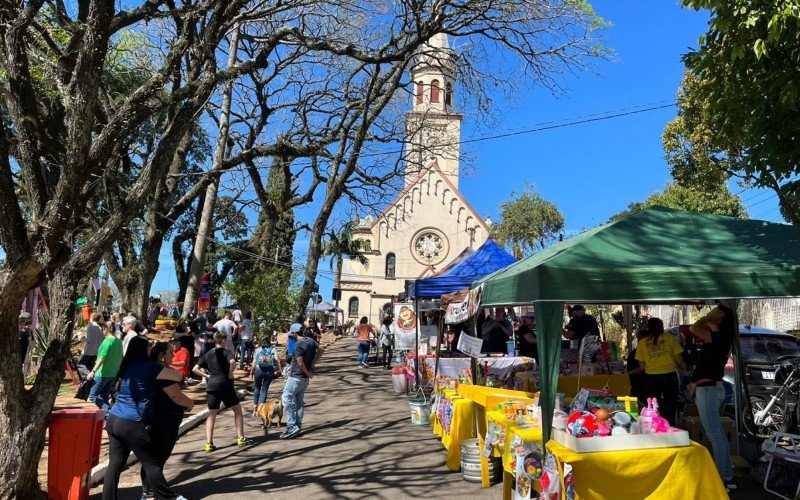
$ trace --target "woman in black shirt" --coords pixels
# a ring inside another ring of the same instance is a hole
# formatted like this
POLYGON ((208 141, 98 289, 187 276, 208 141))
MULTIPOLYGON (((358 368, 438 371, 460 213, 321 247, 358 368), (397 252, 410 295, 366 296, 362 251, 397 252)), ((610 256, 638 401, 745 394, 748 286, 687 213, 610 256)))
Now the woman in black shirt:
POLYGON ((723 431, 719 409, 725 398, 725 391, 721 381, 731 348, 736 325, 734 313, 727 307, 719 305, 707 315, 691 326, 690 330, 695 336, 704 341, 698 352, 696 365, 692 377, 692 381, 688 388, 690 394, 694 392, 702 425, 712 446, 714 460, 727 489, 737 489, 733 477, 733 468, 728 444, 723 431))
MULTIPOLYGON (((170 380, 157 380, 159 387, 154 400, 154 419, 149 431, 153 456, 158 463, 162 471, 173 450, 178 437, 179 429, 185 411, 190 411, 193 407, 194 401, 182 393, 180 383, 170 380)), ((154 345, 150 352, 150 361, 169 367, 172 361, 172 350, 167 342, 162 342, 154 345)), ((156 495, 148 480, 143 467, 140 473, 143 493, 141 498, 151 498, 156 495)))

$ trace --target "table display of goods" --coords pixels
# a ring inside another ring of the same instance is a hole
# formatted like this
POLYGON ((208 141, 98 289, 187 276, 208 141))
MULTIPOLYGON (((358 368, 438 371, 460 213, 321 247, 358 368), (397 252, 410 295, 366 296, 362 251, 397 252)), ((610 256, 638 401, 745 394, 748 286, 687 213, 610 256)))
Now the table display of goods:
POLYGON ((637 400, 632 397, 619 397, 618 400, 625 403, 625 410, 609 410, 598 406, 591 411, 584 409, 576 409, 565 419, 554 419, 554 427, 553 440, 575 452, 587 452, 688 446, 690 442, 688 433, 681 429, 673 428, 658 412, 658 405, 655 398, 648 399, 648 406, 639 414, 631 410, 631 403, 637 400))

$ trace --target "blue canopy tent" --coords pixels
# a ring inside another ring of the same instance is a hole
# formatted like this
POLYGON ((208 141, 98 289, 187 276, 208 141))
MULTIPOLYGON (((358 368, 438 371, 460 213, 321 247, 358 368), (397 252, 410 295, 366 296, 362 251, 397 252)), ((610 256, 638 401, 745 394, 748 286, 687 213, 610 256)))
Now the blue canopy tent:
MULTIPOLYGON (((507 252, 490 237, 482 245, 468 256, 463 252, 447 267, 437 275, 427 278, 414 281, 408 288, 408 296, 414 298, 415 312, 419 316, 419 303, 420 299, 438 298, 443 295, 468 288, 472 282, 502 269, 516 262, 515 258, 507 252)), ((419 386, 419 376, 418 357, 415 357, 415 377, 417 386, 419 386)), ((417 331, 416 340, 416 350, 418 351, 419 330, 417 331)), ((477 372, 474 358, 473 360, 473 376, 477 372)), ((438 356, 435 367, 435 373, 438 373, 438 356)), ((441 336, 435 350, 439 351, 441 336)))
POLYGON ((469 287, 471 283, 516 262, 515 258, 507 252, 490 237, 483 245, 455 265, 451 265, 446 268, 438 275, 415 281, 409 286, 408 296, 416 299, 437 298, 445 294, 455 292, 469 287))

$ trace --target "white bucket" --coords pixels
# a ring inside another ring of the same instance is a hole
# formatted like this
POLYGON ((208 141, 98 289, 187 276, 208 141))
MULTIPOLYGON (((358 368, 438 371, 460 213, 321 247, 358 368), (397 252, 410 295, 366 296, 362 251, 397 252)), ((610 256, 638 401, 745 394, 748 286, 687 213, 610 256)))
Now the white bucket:
POLYGON ((406 394, 408 390, 408 382, 407 377, 402 373, 400 374, 393 374, 392 378, 394 389, 394 393, 399 395, 402 394, 406 394))
POLYGON ((430 417, 431 411, 429 402, 423 398, 410 398, 409 402, 411 413, 411 423, 417 425, 426 425, 430 424, 430 417))

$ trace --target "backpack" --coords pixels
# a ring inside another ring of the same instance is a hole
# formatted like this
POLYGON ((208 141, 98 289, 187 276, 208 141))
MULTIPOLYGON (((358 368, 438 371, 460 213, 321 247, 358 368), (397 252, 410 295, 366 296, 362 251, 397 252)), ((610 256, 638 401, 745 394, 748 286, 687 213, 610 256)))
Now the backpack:
POLYGON ((274 348, 270 347, 264 347, 258 352, 257 359, 257 364, 259 369, 265 372, 268 371, 273 371, 275 367, 275 361, 274 359, 276 354, 274 348))

